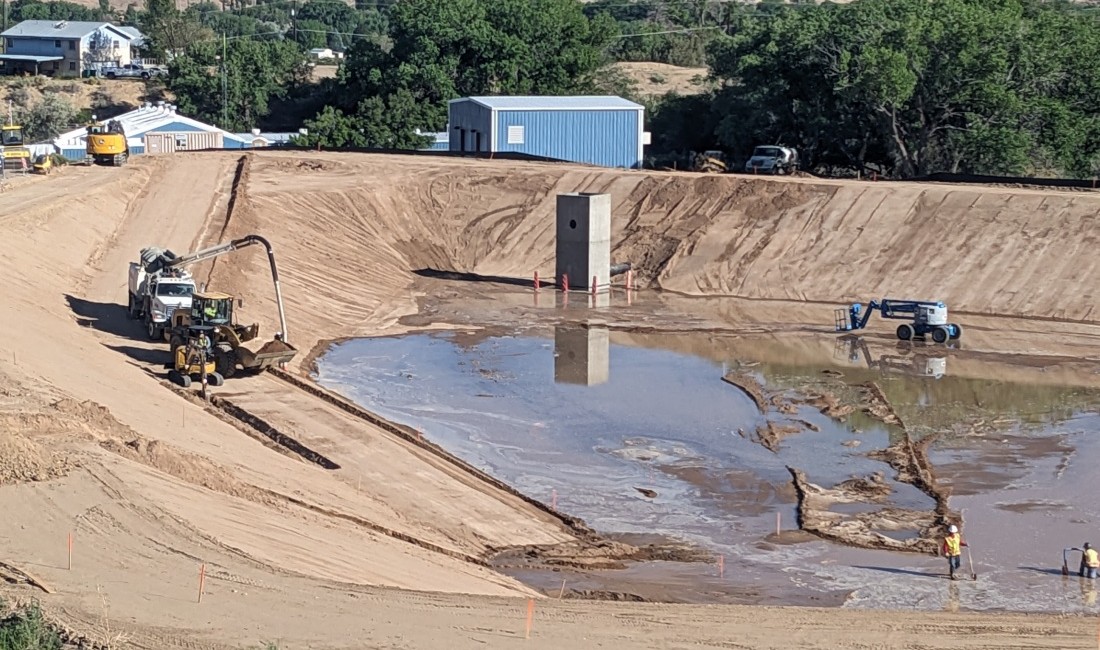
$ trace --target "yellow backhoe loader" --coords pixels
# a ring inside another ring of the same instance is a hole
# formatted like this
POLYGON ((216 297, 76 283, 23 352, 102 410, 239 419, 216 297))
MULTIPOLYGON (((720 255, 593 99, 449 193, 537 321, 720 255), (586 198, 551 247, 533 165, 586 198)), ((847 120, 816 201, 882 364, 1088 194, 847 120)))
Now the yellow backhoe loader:
POLYGON ((214 361, 216 370, 222 377, 228 378, 239 372, 255 372, 290 361, 298 351, 280 338, 278 333, 274 340, 268 342, 255 352, 243 346, 243 343, 256 339, 259 333, 259 324, 243 325, 234 322, 234 304, 241 304, 232 295, 216 292, 198 292, 191 295, 191 310, 178 310, 172 314, 170 341, 174 356, 177 349, 185 345, 192 332, 199 330, 208 331, 212 341, 211 356, 214 361))
POLYGON ((212 345, 211 328, 206 326, 198 326, 188 329, 186 340, 172 348, 173 361, 169 376, 170 381, 188 389, 194 381, 205 381, 208 385, 219 386, 224 385, 224 378, 216 369, 216 363, 212 345))

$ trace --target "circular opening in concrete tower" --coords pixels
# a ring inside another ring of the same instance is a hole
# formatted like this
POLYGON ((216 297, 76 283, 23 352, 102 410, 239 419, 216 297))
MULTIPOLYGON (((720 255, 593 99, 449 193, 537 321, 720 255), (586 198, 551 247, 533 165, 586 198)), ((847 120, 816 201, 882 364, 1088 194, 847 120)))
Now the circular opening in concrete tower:
POLYGON ((571 220, 570 219, 569 225, 571 229, 576 229, 577 225, 577 223, 575 219, 571 220))

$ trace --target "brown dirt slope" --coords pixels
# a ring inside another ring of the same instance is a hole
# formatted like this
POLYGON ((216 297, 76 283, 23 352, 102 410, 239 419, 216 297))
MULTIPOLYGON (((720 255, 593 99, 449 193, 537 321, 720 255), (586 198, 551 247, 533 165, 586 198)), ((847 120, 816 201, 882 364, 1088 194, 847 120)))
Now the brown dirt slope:
MULTIPOLYGON (((243 207, 228 230, 231 236, 262 231, 275 242, 289 305, 291 339, 307 349, 319 339, 377 331, 416 309, 412 270, 435 269, 529 278, 537 268, 545 279, 553 273, 555 194, 570 191, 609 192, 613 197, 613 260, 632 262, 655 286, 692 295, 722 295, 835 303, 886 297, 945 300, 955 312, 1095 320, 1093 286, 1100 286, 1100 263, 1092 253, 1100 231, 1094 216, 1100 206, 1100 194, 906 183, 843 182, 808 179, 754 179, 742 176, 627 172, 561 165, 323 153, 257 154, 243 207)), ((215 283, 244 294, 251 314, 270 327, 275 313, 266 261, 257 250, 245 266, 224 266, 215 283)))
MULTIPOLYGON (((236 155, 181 155, 138 159, 122 169, 67 168, 48 178, 25 179, 1 195, 0 286, 0 442, 6 455, 0 492, 2 562, 33 571, 54 593, 44 594, 27 585, 0 584, 5 601, 38 597, 52 616, 102 644, 122 632, 134 648, 231 649, 273 639, 288 647, 494 647, 521 634, 528 589, 486 568, 380 533, 378 527, 414 533, 467 552, 492 544, 553 542, 563 529, 504 493, 442 478, 436 464, 377 432, 302 405, 299 420, 279 408, 278 384, 225 386, 264 415, 312 436, 308 442, 352 466, 364 463, 362 491, 347 473, 331 472, 275 451, 158 382, 165 345, 142 341, 140 327, 124 317, 126 264, 143 245, 160 244, 181 251, 221 234, 216 217, 225 211, 236 155), (207 567, 203 603, 195 603, 198 566, 207 567), (66 538, 75 537, 72 570, 66 568, 66 538), (471 511, 480 519, 463 528, 453 524, 471 511)), ((563 189, 611 187, 628 197, 647 176, 551 167, 458 163, 429 178, 426 163, 399 159, 326 156, 305 166, 288 156, 257 155, 233 229, 270 235, 281 253, 294 326, 304 340, 346 327, 377 327, 411 308, 409 269, 432 265, 520 275, 549 259, 549 195, 563 189)), ((725 647, 733 640, 752 648, 908 647, 916 634, 927 648, 1092 647, 1094 627, 1083 617, 911 614, 552 601, 540 598, 529 647, 725 647)), ((215 269, 250 291, 248 309, 266 315, 263 257, 251 254, 215 269)))

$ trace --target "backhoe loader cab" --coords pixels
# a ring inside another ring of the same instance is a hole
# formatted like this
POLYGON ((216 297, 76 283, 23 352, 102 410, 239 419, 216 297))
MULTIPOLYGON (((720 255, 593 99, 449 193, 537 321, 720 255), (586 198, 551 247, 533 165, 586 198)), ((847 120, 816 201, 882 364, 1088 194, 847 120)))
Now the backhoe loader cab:
POLYGON ((192 294, 191 315, 191 325, 215 326, 233 325, 234 321, 233 316, 234 298, 227 294, 215 292, 201 292, 192 294))
POLYGON ((189 388, 193 381, 201 381, 204 374, 209 385, 220 386, 224 384, 224 377, 217 371, 213 339, 213 327, 200 325, 188 328, 186 341, 174 346, 172 351, 173 357, 172 367, 169 373, 169 380, 185 388, 189 388))

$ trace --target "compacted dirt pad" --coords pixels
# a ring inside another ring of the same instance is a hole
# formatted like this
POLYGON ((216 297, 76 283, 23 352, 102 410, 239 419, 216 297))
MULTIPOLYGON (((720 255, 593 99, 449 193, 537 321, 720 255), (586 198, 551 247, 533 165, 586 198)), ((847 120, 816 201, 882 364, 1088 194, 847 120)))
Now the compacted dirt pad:
MULTIPOLYGON (((13 601, 38 597, 56 623, 99 644, 124 634, 129 646, 141 648, 230 648, 276 639, 287 648, 437 647, 469 648, 521 643, 531 646, 818 648, 899 647, 952 648, 1086 648, 1095 643, 1094 625, 1084 619, 1047 616, 933 614, 538 600, 531 640, 521 639, 529 589, 480 561, 493 549, 578 542, 578 529, 534 504, 441 460, 440 456, 271 376, 241 377, 221 388, 221 397, 332 461, 328 469, 252 430, 239 419, 180 395, 162 381, 167 344, 144 341, 140 325, 125 316, 126 266, 146 244, 184 250, 255 232, 274 241, 288 303, 289 337, 306 363, 325 338, 382 331, 417 309, 417 269, 438 269, 527 277, 552 259, 552 197, 559 191, 611 191, 616 199, 616 256, 638 262, 648 281, 682 291, 731 291, 756 296, 834 299, 857 291, 829 276, 845 251, 868 263, 868 290, 884 290, 886 272, 905 247, 902 223, 920 229, 929 218, 957 221, 983 202, 997 217, 956 228, 1019 261, 1022 251, 990 233, 994 221, 1031 232, 1033 256, 1015 264, 1019 293, 990 290, 986 301, 972 284, 924 277, 913 261, 902 264, 900 290, 944 286, 944 297, 968 309, 1086 317, 1090 305, 1070 294, 1069 286, 1095 280, 1084 217, 1098 206, 1093 196, 899 186, 900 200, 885 185, 770 181, 599 171, 578 167, 373 156, 255 153, 245 168, 237 154, 146 156, 122 169, 76 168, 21 183, 0 197, 6 236, 0 244, 1 371, 7 379, 0 404, 0 506, 5 514, 2 561, 15 578, 3 591, 13 601), (872 207, 888 200, 917 204, 921 215, 890 223, 896 210, 872 207), (1008 198, 1045 211, 1034 223, 1008 206, 1008 198), (770 278, 787 268, 791 287, 775 289, 770 278), (195 602, 201 565, 207 573, 202 604, 195 602), (67 534, 74 536, 73 569, 66 569, 67 534), (1027 285, 1031 260, 1048 272, 1027 285), (23 576, 32 575, 54 593, 46 593, 23 576), (835 238, 822 254, 820 232, 835 238), (1023 296, 1037 282, 1050 291, 1023 296)), ((244 320, 258 319, 269 336, 276 321, 263 254, 248 252, 200 269, 212 287, 245 297, 244 320)), ((963 271, 990 268, 988 254, 943 261, 963 271)))

